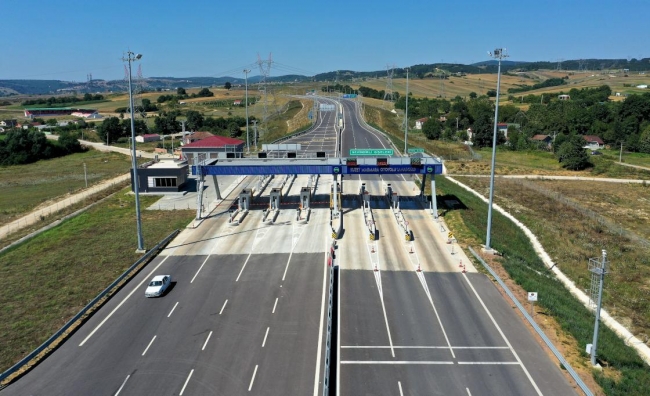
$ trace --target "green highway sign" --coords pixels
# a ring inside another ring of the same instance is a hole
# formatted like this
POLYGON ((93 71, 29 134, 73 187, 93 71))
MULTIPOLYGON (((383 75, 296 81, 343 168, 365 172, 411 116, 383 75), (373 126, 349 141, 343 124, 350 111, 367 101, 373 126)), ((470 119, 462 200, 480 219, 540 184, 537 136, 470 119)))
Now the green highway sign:
POLYGON ((351 149, 350 152, 350 156, 360 156, 367 155, 372 156, 377 155, 388 156, 392 156, 394 152, 393 149, 351 149))
POLYGON ((408 151, 408 153, 424 153, 424 149, 420 148, 410 148, 406 151, 408 151))

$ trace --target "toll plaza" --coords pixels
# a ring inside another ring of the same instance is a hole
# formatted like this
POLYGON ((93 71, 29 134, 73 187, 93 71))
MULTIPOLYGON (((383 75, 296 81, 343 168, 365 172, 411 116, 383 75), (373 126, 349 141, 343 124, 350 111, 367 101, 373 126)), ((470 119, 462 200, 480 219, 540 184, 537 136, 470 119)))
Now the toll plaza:
MULTIPOLYGON (((435 198, 435 175, 442 174, 442 163, 437 159, 425 154, 412 155, 407 157, 392 157, 392 150, 385 150, 385 153, 379 150, 351 150, 350 153, 359 155, 346 157, 314 158, 297 158, 293 155, 289 155, 285 158, 245 158, 210 159, 198 161, 191 166, 191 172, 198 177, 199 192, 203 191, 205 177, 210 176, 216 180, 218 176, 227 175, 260 176, 260 180, 278 175, 292 175, 294 179, 298 175, 310 175, 309 184, 320 175, 332 175, 334 179, 331 187, 330 200, 330 207, 334 218, 339 217, 340 207, 340 191, 344 175, 383 175, 414 174, 421 175, 422 179, 420 190, 420 196, 424 196, 424 188, 427 176, 430 177, 432 194, 435 198)), ((281 190, 271 189, 269 200, 269 209, 278 211, 283 200, 281 190)), ((297 204, 299 208, 305 208, 310 203, 306 189, 301 195, 297 204)), ((201 218, 202 198, 202 192, 196 197, 199 201, 197 207, 197 219, 201 218)), ((432 215, 437 216, 436 199, 431 199, 430 208, 432 215)), ((249 201, 244 205, 250 206, 253 194, 246 192, 249 201)), ((385 191, 393 200, 392 191, 385 191)), ((240 205, 243 204, 243 197, 240 197, 240 205)))

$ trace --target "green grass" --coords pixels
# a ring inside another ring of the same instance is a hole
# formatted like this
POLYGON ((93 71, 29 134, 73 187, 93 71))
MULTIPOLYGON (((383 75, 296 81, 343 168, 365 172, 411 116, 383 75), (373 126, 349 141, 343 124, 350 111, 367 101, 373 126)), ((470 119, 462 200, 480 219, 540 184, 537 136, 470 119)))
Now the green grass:
MULTIPOLYGON (((587 344, 592 341, 594 319, 592 314, 577 301, 546 268, 542 261, 537 257, 530 243, 523 233, 511 222, 497 212, 493 212, 492 245, 495 249, 503 253, 502 265, 512 279, 525 290, 536 290, 540 297, 538 304, 544 309, 546 314, 553 316, 564 330, 576 339, 582 352, 587 344)), ((606 368, 604 372, 593 371, 593 375, 607 395, 645 395, 650 385, 650 371, 637 354, 605 326, 601 326, 599 342, 599 359, 606 368)), ((453 195, 468 208, 445 213, 445 219, 460 241, 465 238, 473 243, 484 243, 485 229, 487 221, 487 205, 472 194, 441 177, 437 179, 436 186, 439 194, 453 195)), ((583 359, 588 359, 587 355, 583 352, 583 359)))
POLYGON ((103 180, 118 176, 128 172, 130 168, 130 158, 122 154, 90 150, 85 152, 24 165, 0 167, 0 188, 11 193, 0 194, 0 223, 5 223, 23 215, 45 202, 72 192, 77 191, 85 187, 84 172, 83 164, 85 163, 89 187, 90 186, 103 180))
MULTIPOLYGON (((37 347, 140 257, 134 253, 137 246, 134 197, 125 189, 103 203, 72 219, 0 255, 0 277, 3 281, 3 286, 0 290, 0 371, 3 371, 37 347)), ((143 210, 142 214, 143 234, 145 246, 151 248, 175 229, 184 227, 194 216, 194 211, 189 210, 167 211, 155 211, 143 210)), ((147 207, 156 201, 159 197, 141 196, 141 207, 147 207)))

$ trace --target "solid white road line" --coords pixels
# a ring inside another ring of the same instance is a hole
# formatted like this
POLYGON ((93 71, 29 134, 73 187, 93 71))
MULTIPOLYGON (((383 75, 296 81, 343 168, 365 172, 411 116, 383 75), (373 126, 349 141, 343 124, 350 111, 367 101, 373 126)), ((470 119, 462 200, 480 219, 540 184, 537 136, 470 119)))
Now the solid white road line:
MULTIPOLYGON (((339 264, 338 276, 338 280, 337 307, 337 334, 341 335, 341 277, 340 266, 339 264)), ((340 367, 341 357, 341 348, 340 350, 341 343, 341 339, 340 335, 337 339, 337 352, 336 381, 337 379, 336 388, 336 395, 340 395, 340 383, 341 371, 340 367)))
POLYGON ((341 364, 347 364, 380 365, 452 365, 455 363, 452 361, 341 361, 341 364))
POLYGON ((179 395, 182 396, 189 381, 193 373, 194 369, 192 369, 189 374, 181 390, 179 395))
POLYGON ((124 380, 122 384, 118 390, 115 394, 114 396, 118 396, 123 388, 130 377, 130 375, 127 375, 126 379, 124 380))
POLYGON ((278 302, 278 299, 277 296, 273 307, 272 314, 276 313, 275 312, 276 307, 278 302))
POLYGON ((139 284, 135 286, 133 290, 108 314, 101 323, 94 328, 91 332, 79 345, 80 347, 84 345, 95 333, 98 329, 102 327, 103 325, 136 291, 148 280, 151 276, 171 255, 168 255, 154 268, 150 272, 139 284))
POLYGON ((256 374, 256 373, 258 369, 258 365, 256 365, 254 371, 254 372, 252 376, 248 390, 250 392, 252 388, 256 374))
POLYGON ((191 280, 190 283, 194 283, 193 282, 198 275, 205 264, 210 257, 212 253, 212 251, 205 259, 203 263, 202 263, 200 267, 197 271, 194 276, 191 280))
POLYGON ((458 364, 461 365, 518 365, 521 363, 517 362, 460 362, 459 360, 458 364))
MULTIPOLYGON (((320 377, 320 364, 321 362, 323 330, 325 317, 325 312, 327 288, 327 273, 328 269, 327 260, 327 256, 325 253, 323 260, 323 266, 324 270, 323 275, 322 298, 321 303, 321 311, 320 315, 317 353, 315 368, 314 391, 313 395, 318 396, 320 377)), ((324 250, 327 251, 328 240, 326 237, 324 250)), ((277 297, 272 313, 274 313, 278 301, 277 297)))
POLYGON ((219 313, 219 315, 221 315, 225 308, 228 301, 228 299, 226 299, 219 313))
POLYGON ((387 318, 387 314, 386 311, 383 297, 383 293, 381 293, 380 296, 381 303, 385 321, 387 331, 388 339, 390 346, 392 357, 395 357, 395 354, 392 341, 390 330, 387 318))
POLYGON ((466 388, 466 389, 468 396, 472 396, 470 391, 469 388, 466 388))
POLYGON ((172 314, 179 303, 180 302, 176 302, 175 304, 169 313, 167 317, 169 318, 172 314))
POLYGON ((207 345, 208 342, 213 332, 214 331, 210 331, 210 332, 207 337, 202 348, 202 352, 204 350, 207 345))
POLYGON ((508 346, 519 364, 522 368, 525 374, 533 386, 536 391, 538 395, 542 396, 542 392, 538 387, 530 374, 524 365, 516 352, 512 347, 510 343, 483 301, 468 278, 466 274, 463 274, 463 277, 466 281, 470 287, 480 303, 500 334, 505 342, 508 346))
MULTIPOLYGON (((394 346, 391 348, 397 349, 449 349, 449 346, 394 346)), ((488 346, 484 347, 478 346, 452 346, 451 349, 511 349, 506 346, 488 346)), ((387 349, 392 347, 390 346, 341 346, 342 349, 387 349)))
POLYGON ((144 356, 156 338, 157 337, 155 334, 154 336, 143 352, 142 355, 143 356, 144 356))
POLYGON ((248 256, 238 275, 237 279, 236 277, 236 281, 237 283, 240 277, 243 272, 244 269, 252 254, 252 249, 248 256))
POLYGON ((267 329, 263 340, 262 347, 263 348, 264 348, 267 338, 270 328, 271 327, 267 327, 267 329))
POLYGON ((403 393, 401 383, 402 382, 398 381, 398 384, 400 396, 403 396, 403 393))
POLYGON ((444 337, 448 345, 451 354, 454 359, 456 358, 453 349, 451 346, 450 342, 440 317, 434 303, 427 284, 425 276, 422 272, 417 272, 419 278, 427 296, 433 309, 441 329, 444 337))

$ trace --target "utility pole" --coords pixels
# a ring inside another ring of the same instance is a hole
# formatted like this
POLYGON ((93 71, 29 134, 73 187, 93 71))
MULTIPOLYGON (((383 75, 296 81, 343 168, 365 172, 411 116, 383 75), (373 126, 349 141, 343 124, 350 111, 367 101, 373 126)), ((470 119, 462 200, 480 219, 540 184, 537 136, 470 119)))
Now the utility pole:
POLYGON ((405 136, 404 140, 405 144, 404 149, 404 153, 402 154, 406 155, 407 151, 407 142, 408 138, 407 134, 408 130, 408 97, 409 91, 408 93, 409 87, 409 68, 406 68, 406 94, 405 121, 405 125, 404 132, 405 136))
POLYGON ((597 304, 595 312, 595 321, 593 339, 590 350, 591 360, 592 366, 596 366, 597 348, 600 314, 602 302, 602 296, 604 280, 604 277, 607 272, 607 255, 606 250, 602 249, 602 259, 599 263, 598 259, 590 259, 589 265, 589 269, 592 273, 591 301, 592 304, 597 291, 597 304))
POLYGON ((85 187, 87 188, 88 187, 87 178, 87 172, 86 163, 84 161, 83 165, 84 171, 85 187))
POLYGON ((254 142, 255 150, 259 149, 258 148, 257 141, 258 136, 257 129, 257 120, 253 120, 254 138, 254 142))
POLYGON ((500 89, 500 71, 502 59, 508 57, 508 56, 503 48, 497 48, 492 52, 488 52, 490 56, 496 58, 498 61, 498 73, 495 109, 493 136, 490 185, 489 195, 488 218, 485 250, 489 252, 491 249, 491 237, 492 215, 492 211, 494 191, 495 161, 496 157, 497 134, 498 124, 499 97, 500 89))
POLYGON ((247 153, 250 154, 250 148, 249 127, 248 106, 248 92, 247 77, 251 70, 249 69, 244 69, 243 71, 245 74, 245 102, 246 122, 246 126, 247 148, 247 153))
POLYGON ((623 143, 622 141, 620 147, 619 162, 622 163, 622 151, 623 143))
POLYGON ((131 66, 132 62, 141 59, 142 55, 127 51, 127 57, 122 59, 123 61, 128 62, 128 80, 129 96, 130 116, 132 148, 132 164, 133 174, 132 178, 135 197, 137 231, 138 246, 136 253, 145 253, 142 231, 139 196, 139 180, 137 174, 137 167, 138 169, 136 150, 134 115, 134 106, 132 88, 132 70, 131 66))

